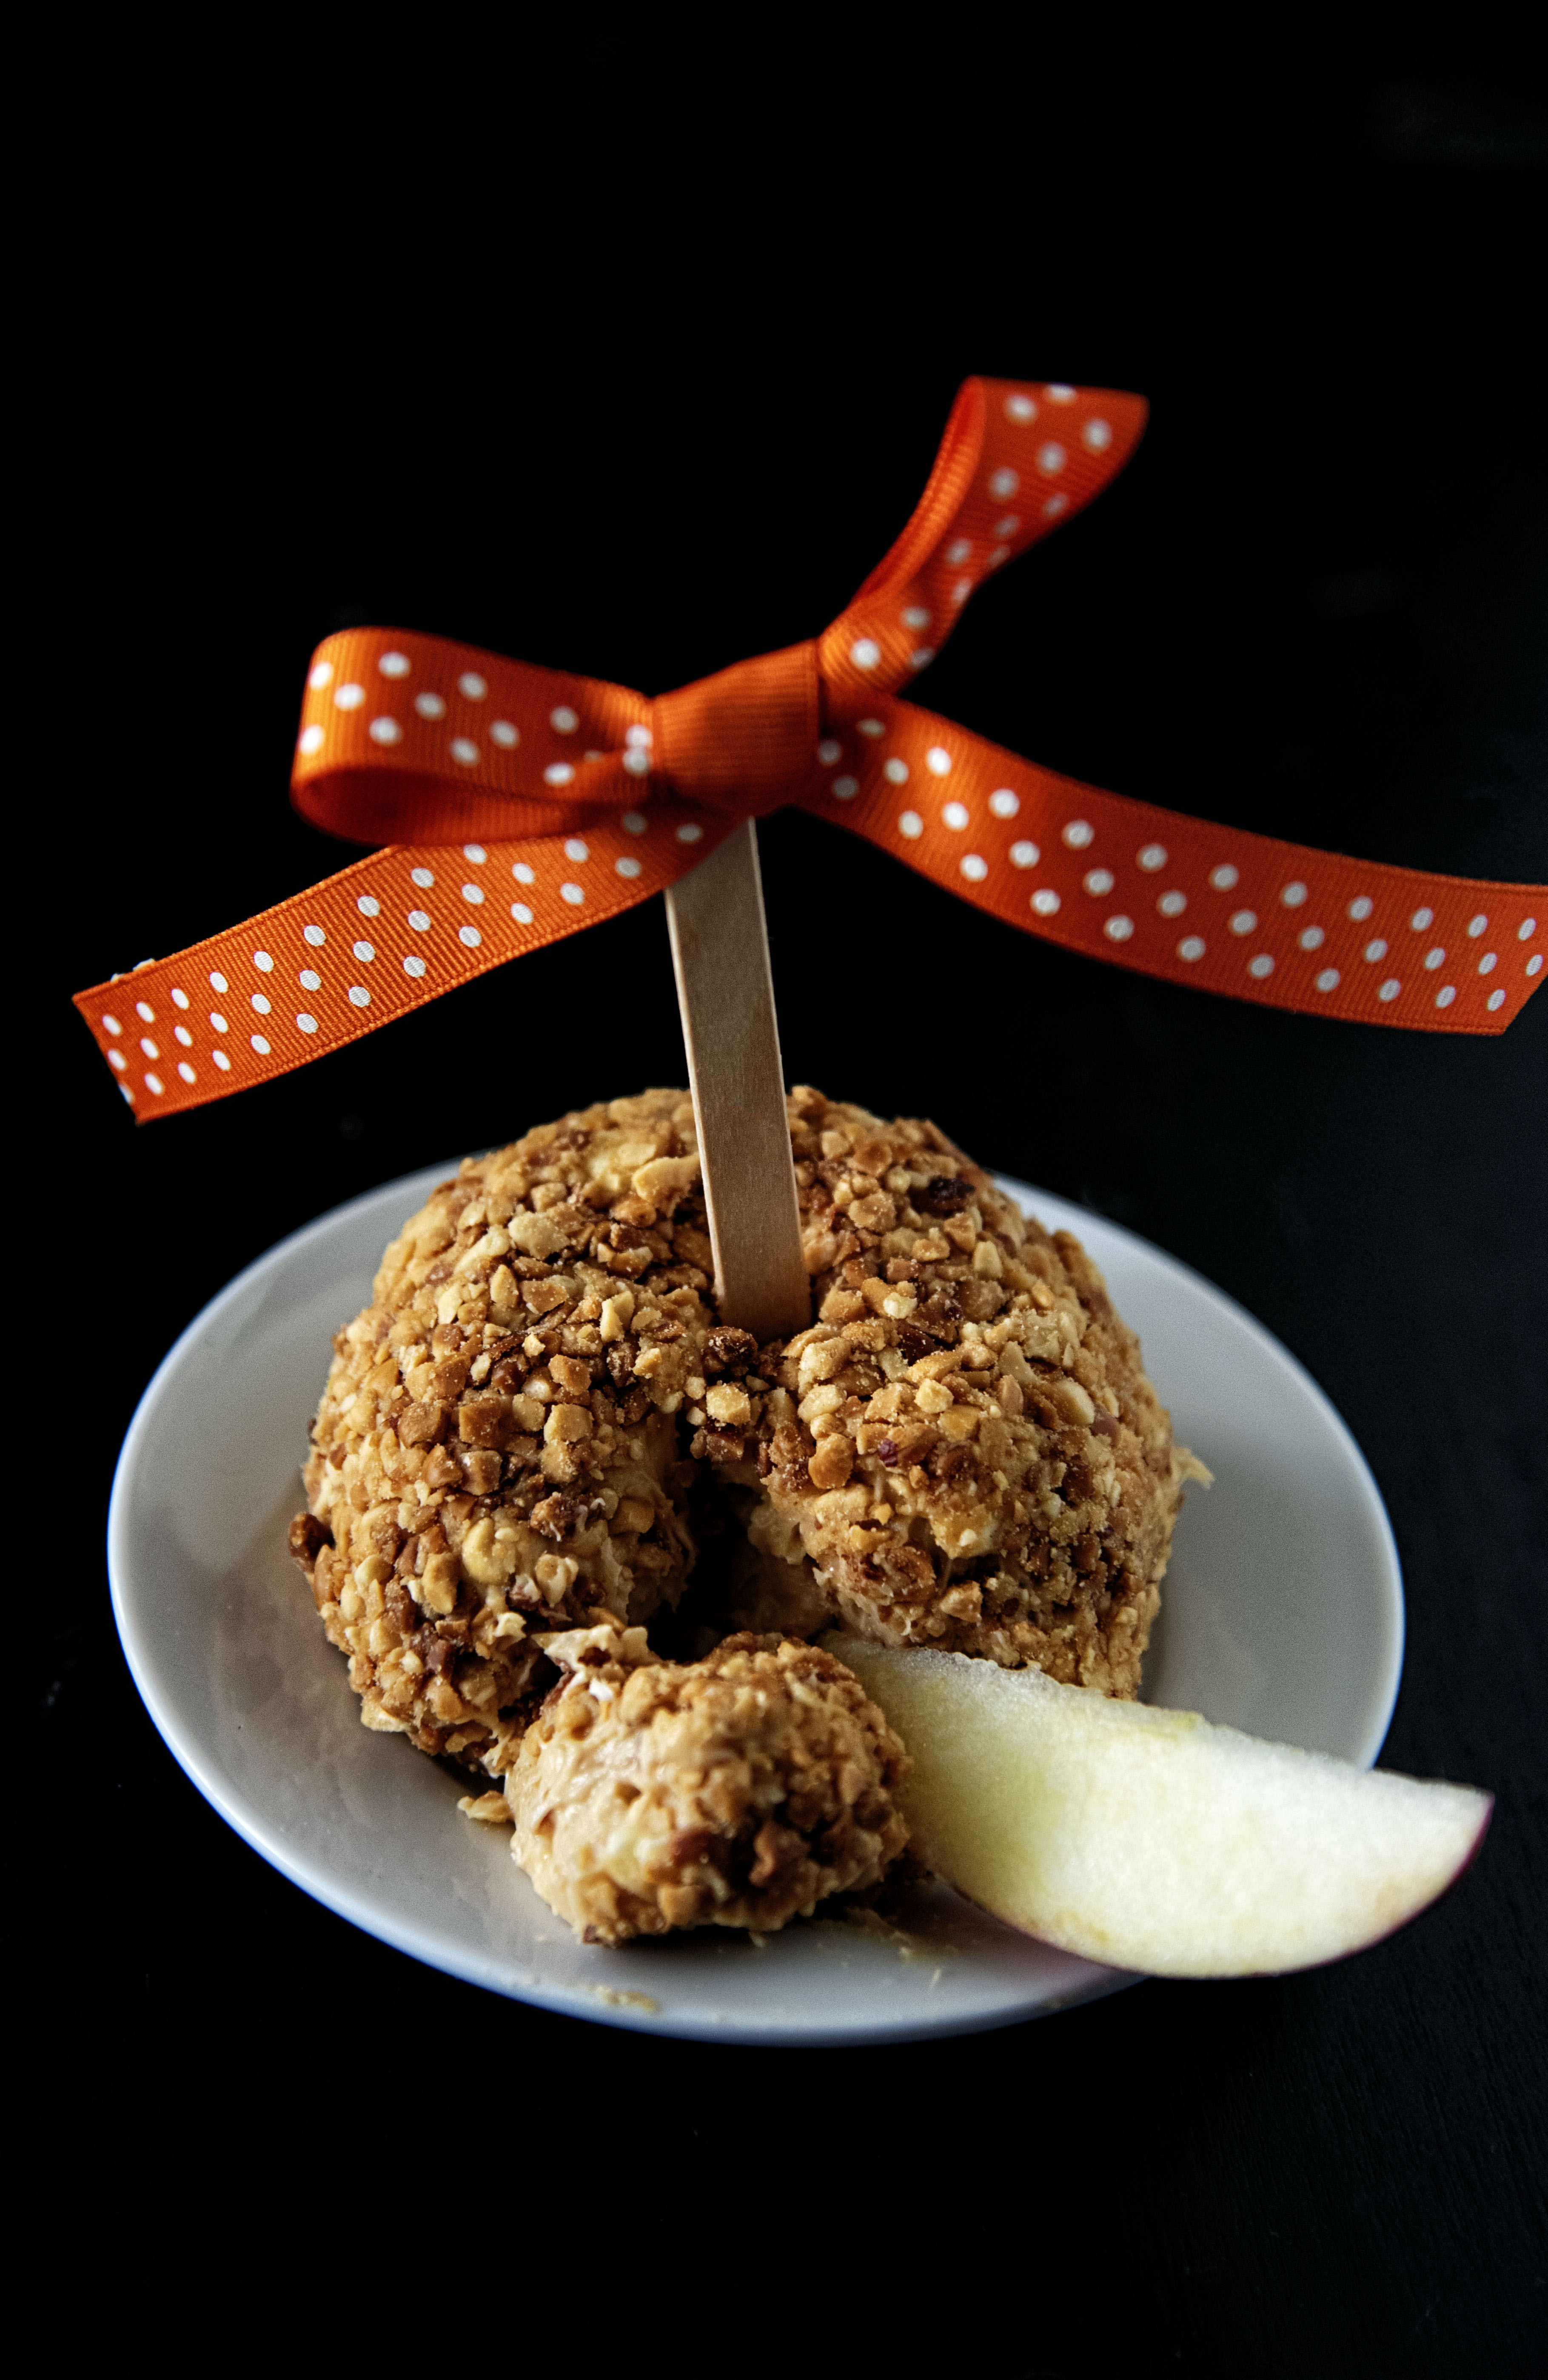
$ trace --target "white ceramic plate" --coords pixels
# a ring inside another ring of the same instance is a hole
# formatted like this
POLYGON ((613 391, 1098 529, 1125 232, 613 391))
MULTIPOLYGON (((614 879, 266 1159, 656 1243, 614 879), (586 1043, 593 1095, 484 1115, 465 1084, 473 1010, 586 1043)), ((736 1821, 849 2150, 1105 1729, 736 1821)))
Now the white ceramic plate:
MULTIPOLYGON (((1096 1997, 1129 1978, 1039 1945, 972 1909, 942 1886, 920 1888, 900 1937, 836 1920, 795 1925, 757 1949, 744 1934, 712 1930, 616 1950, 584 1947, 549 1912, 508 1855, 509 1835, 459 1816, 457 1782, 400 1739, 370 1733, 285 1547, 286 1524, 300 1504, 298 1472, 335 1330, 364 1305, 382 1248, 449 1167, 402 1179, 318 1220, 248 1269, 187 1330, 151 1382, 123 1446, 109 1520, 109 1555, 116 1614, 134 1678, 158 1728, 195 1785, 249 1843, 306 1891, 372 1935, 444 1971, 549 2010, 681 2036, 773 2045, 868 2043, 1002 2025, 1096 1997)), ((1402 1602, 1398 1560, 1381 1499, 1354 1440, 1321 1390, 1274 1339, 1219 1291, 1130 1232, 1055 1197, 1007 1180, 1003 1186, 1051 1226, 1076 1230, 1103 1269, 1184 1439, 1214 1470, 1213 1489, 1189 1491, 1164 1589, 1164 1612, 1145 1673, 1148 1698, 1369 1765, 1385 1735, 1401 1665, 1402 1602)))

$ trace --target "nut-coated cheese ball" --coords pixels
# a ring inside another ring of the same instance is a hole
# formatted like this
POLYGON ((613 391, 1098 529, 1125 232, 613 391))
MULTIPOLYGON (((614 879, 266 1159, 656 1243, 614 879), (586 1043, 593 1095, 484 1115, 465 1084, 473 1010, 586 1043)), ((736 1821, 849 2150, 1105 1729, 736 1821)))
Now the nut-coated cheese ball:
MULTIPOLYGON (((1176 1445, 1129 1332, 1077 1241, 1030 1223, 932 1123, 876 1117, 802 1087, 787 1102, 812 1302, 808 1328, 766 1348, 716 1316, 691 1102, 664 1090, 581 1110, 459 1170, 388 1247, 369 1307, 339 1335, 305 1474, 310 1505, 291 1532, 330 1638, 347 1653, 366 1723, 498 1779, 509 1772, 555 1671, 542 1640, 597 1627, 635 1630, 679 1600, 697 1555, 690 1488, 726 1512, 737 1557, 697 1615, 700 1645, 737 1629, 808 1638, 835 1619, 863 1636, 962 1651, 1132 1697, 1186 1478, 1202 1470, 1176 1445)), ((652 1904, 657 1912, 711 1907, 668 1877, 652 1904)))
POLYGON ((901 1742, 851 1671, 818 1646, 774 1635, 734 1634, 694 1664, 665 1663, 651 1652, 643 1630, 603 1626, 548 1638, 546 1650, 567 1673, 528 1730, 506 1789, 515 1826, 513 1854, 549 1904, 588 1940, 609 1944, 705 1924, 773 1931, 835 1894, 879 1882, 908 1840, 894 1797, 909 1767, 901 1742))

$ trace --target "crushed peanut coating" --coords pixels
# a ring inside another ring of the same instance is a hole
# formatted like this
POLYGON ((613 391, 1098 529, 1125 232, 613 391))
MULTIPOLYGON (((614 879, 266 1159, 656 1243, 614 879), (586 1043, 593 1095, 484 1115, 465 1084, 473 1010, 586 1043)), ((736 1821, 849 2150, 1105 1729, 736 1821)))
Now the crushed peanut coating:
POLYGON ((589 1941, 610 1944, 710 1923, 772 1932, 835 1893, 875 1885, 906 1845, 908 1828, 892 1798, 910 1767, 901 1742, 851 1671, 817 1646, 777 1635, 735 1634, 690 1666, 663 1661, 651 1651, 643 1630, 603 1625, 546 1638, 546 1652, 567 1672, 528 1730, 506 1790, 515 1826, 513 1854, 546 1901, 589 1941))
MULTIPOLYGON (((776 1384, 727 1475, 762 1490, 749 1524, 752 1540, 793 1567, 806 1561, 831 1609, 853 1632, 883 1642, 931 1644, 1133 1698, 1186 1478, 1209 1476, 1174 1440, 1169 1419, 1142 1367, 1139 1342, 1113 1309, 1100 1274, 1073 1236, 1032 1223, 931 1123, 887 1122, 799 1088, 787 1102, 815 1313, 812 1326, 759 1361, 776 1384)), ((693 1439, 695 1455, 725 1458, 709 1424, 693 1439)))
POLYGON ((679 1597, 695 1552, 684 1513, 694 1466, 683 1458, 678 1418, 690 1387, 701 1392, 722 1340, 706 1297, 711 1263, 691 1103, 683 1092, 657 1091, 575 1112, 481 1160, 467 1160, 386 1249, 370 1305, 339 1335, 304 1475, 310 1507, 290 1532, 331 1641, 346 1652, 366 1724, 501 1777, 552 1677, 532 1630, 641 1620, 679 1597))
MULTIPOLYGON (((727 1520, 734 1558, 691 1602, 698 1650, 736 1630, 811 1636, 835 1621, 872 1639, 954 1649, 1133 1697, 1185 1480, 1203 1470, 1177 1446, 1128 1331, 1076 1239, 1030 1224, 933 1123, 880 1119, 798 1087, 787 1108, 812 1298, 811 1327, 767 1348, 717 1318, 691 1102, 679 1091, 653 1091, 579 1111, 459 1169, 387 1248, 370 1306, 339 1334, 305 1474, 310 1506, 290 1533, 331 1641, 346 1652, 365 1723, 497 1779, 509 1773, 555 1673, 544 1644, 578 1630, 634 1629, 677 1606, 693 1568, 705 1495, 727 1520)), ((654 1912, 724 1911, 725 1876, 652 1888, 654 1912)), ((654 1931, 638 1913, 584 1922, 654 1931)), ((487 1792, 464 1805, 483 1818, 498 1814, 487 1792)))

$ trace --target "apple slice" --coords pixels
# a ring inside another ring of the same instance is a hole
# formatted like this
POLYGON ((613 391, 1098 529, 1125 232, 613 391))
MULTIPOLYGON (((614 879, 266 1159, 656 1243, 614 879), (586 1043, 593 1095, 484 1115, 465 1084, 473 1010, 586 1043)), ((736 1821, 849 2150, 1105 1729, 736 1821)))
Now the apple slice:
POLYGON ((1197 1714, 1153 1708, 955 1654, 880 1645, 832 1633, 823 1643, 852 1670, 904 1737, 915 1766, 900 1798, 920 1856, 972 1900, 1043 1941, 1098 1961, 1158 1974, 1200 1977, 1290 1971, 1333 1961, 1388 1935, 1433 1900, 1477 1852, 1493 1810, 1493 1796, 1471 1789, 1371 1770, 1211 1724, 1197 1714))

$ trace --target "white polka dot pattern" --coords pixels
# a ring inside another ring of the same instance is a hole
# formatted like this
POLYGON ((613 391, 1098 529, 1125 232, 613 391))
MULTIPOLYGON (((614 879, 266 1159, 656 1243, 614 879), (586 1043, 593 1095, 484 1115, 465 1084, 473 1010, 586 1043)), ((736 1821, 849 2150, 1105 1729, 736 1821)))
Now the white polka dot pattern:
MULTIPOLYGON (((503 918, 478 884, 451 881, 452 902, 441 912, 420 904, 446 852, 396 848, 374 854, 310 892, 308 917, 286 917, 284 906, 256 921, 274 943, 255 953, 250 926, 145 971, 144 981, 177 967, 183 980, 168 978, 164 998, 188 1015, 178 1032, 190 1054, 175 1077, 156 1069, 161 1046, 132 1077, 119 1050, 112 1052, 136 1111, 164 1112, 215 1096, 214 1073, 225 1092, 267 1079, 317 1052, 408 1014, 427 998, 542 944, 627 909, 679 877, 687 856, 674 839, 683 833, 696 842, 695 859, 725 832, 729 820, 706 826, 678 805, 664 804, 633 833, 619 820, 589 826, 585 840, 573 836, 474 846, 483 865, 531 889, 503 918), (241 997, 263 1022, 263 1031, 238 1038, 224 1012, 198 1008, 197 987, 207 980, 225 996, 241 997), (286 1012, 262 988, 287 965, 311 1004, 286 1012), (369 987, 359 978, 360 965, 385 970, 369 987), (362 916, 373 919, 372 942, 358 938, 362 916), (579 856, 588 867, 585 890, 573 877, 579 856), (467 917, 472 905, 480 926, 461 925, 452 909, 467 917), (331 967, 327 954, 335 945, 348 956, 331 967), (148 1063, 160 1087, 152 1091, 142 1079, 148 1063)), ((125 1037, 122 1016, 98 1001, 88 1020, 105 1047, 125 1037)), ((153 1002, 139 1002, 155 1023, 153 1002)))
MULTIPOLYGON (((1411 975, 1381 965, 1396 952, 1399 936, 1447 928, 1456 941, 1472 936, 1469 994, 1460 978, 1439 1005, 1447 1028, 1472 1031, 1497 1029, 1488 1002, 1508 934, 1530 945, 1537 919, 1525 916, 1532 888, 1495 894, 1513 903, 1510 925, 1476 911, 1473 885, 1309 851, 1242 832, 1229 837, 1234 858, 1221 857, 1222 830, 1065 780, 1002 751, 905 701, 838 738, 840 762, 860 783, 845 821, 963 896, 1067 946, 1158 974, 1177 974, 1204 988, 1327 1014, 1435 1029, 1440 1019, 1423 971, 1444 964, 1444 943, 1416 950, 1411 975), (948 778, 951 798, 898 810, 894 787, 948 778), (1187 914, 1190 929, 1179 941, 1167 928, 1187 914), (961 841, 970 828, 976 847, 964 856, 961 841)), ((1542 962, 1520 951, 1517 1006, 1531 989, 1542 962)), ((833 814, 822 793, 811 794, 804 806, 833 814)))

